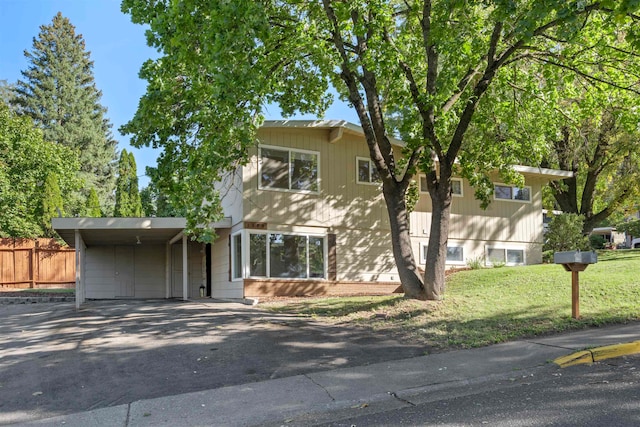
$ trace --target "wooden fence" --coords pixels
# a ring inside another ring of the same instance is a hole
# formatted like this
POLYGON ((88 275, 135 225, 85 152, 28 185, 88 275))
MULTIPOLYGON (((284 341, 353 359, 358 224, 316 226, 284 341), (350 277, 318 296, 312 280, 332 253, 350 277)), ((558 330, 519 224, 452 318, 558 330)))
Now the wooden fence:
POLYGON ((75 249, 60 245, 55 239, 32 239, 0 238, 0 288, 73 288, 75 284, 75 249))

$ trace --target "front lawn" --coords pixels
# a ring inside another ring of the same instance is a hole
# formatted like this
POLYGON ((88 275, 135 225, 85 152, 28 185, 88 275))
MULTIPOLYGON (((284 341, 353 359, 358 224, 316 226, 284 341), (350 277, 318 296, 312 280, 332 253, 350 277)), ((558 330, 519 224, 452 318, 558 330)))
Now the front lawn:
POLYGON ((571 274, 558 265, 540 265, 521 267, 508 267, 461 271, 448 277, 445 300, 437 303, 407 300, 400 296, 317 298, 264 303, 260 305, 273 311, 308 315, 320 321, 335 323, 346 322, 393 335, 402 340, 416 341, 434 349, 477 347, 527 337, 594 326, 640 320, 640 249, 599 252, 597 264, 589 266, 586 271, 580 273, 580 320, 571 319, 571 274))

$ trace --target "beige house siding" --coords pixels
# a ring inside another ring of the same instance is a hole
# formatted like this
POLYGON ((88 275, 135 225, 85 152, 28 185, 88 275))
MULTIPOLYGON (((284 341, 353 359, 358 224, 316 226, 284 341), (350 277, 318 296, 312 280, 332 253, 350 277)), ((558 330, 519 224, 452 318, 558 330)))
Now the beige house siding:
MULTIPOLYGON (((258 131, 258 144, 249 152, 249 161, 241 170, 241 184, 227 185, 232 202, 222 200, 226 216, 233 217, 231 230, 220 231, 220 238, 212 246, 212 295, 232 298, 278 293, 295 294, 301 291, 312 293, 339 293, 360 283, 364 286, 390 287, 399 280, 392 252, 388 215, 379 184, 359 183, 357 177, 357 158, 369 159, 368 148, 362 135, 347 127, 340 132, 311 126, 288 127, 265 126, 258 131), (247 277, 248 264, 244 264, 244 280, 230 280, 229 242, 231 234, 242 233, 245 263, 248 263, 248 238, 252 231, 336 236, 335 261, 335 277, 327 272, 333 268, 326 260, 326 280, 247 277), (319 188, 317 192, 301 192, 276 189, 260 188, 259 176, 261 167, 260 147, 286 148, 318 154, 319 188), (329 141, 338 134, 343 135, 336 142, 329 141), (242 188, 242 197, 232 193, 242 188)), ((542 222, 541 189, 547 179, 538 178, 534 170, 524 183, 531 188, 531 202, 494 200, 486 211, 481 209, 468 182, 463 180, 463 197, 453 197, 449 243, 463 248, 465 260, 450 266, 463 266, 469 258, 485 258, 488 247, 523 251, 526 264, 541 262, 542 222)), ((423 245, 427 245, 431 223, 431 203, 428 193, 422 193, 410 222, 414 255, 419 264, 426 268, 422 260, 423 245)))
POLYGON ((337 281, 353 281, 394 282, 399 280, 392 252, 389 231, 385 230, 355 229, 341 228, 336 230, 337 240, 336 258, 337 262, 337 281))
POLYGON ((388 219, 385 206, 378 185, 356 184, 356 157, 368 157, 367 147, 362 138, 346 135, 336 143, 328 143, 329 131, 321 129, 274 129, 268 128, 259 131, 259 140, 262 145, 299 149, 318 152, 320 168, 319 172, 320 190, 319 194, 309 194, 269 189, 259 189, 258 174, 259 168, 257 147, 251 154, 249 164, 243 169, 244 193, 244 220, 277 224, 295 224, 328 227, 369 228, 388 229, 388 219))
POLYGON ((224 176, 221 181, 215 184, 215 189, 219 191, 221 207, 226 216, 231 218, 231 225, 236 224, 243 220, 243 207, 244 203, 243 198, 243 183, 242 176, 243 168, 239 167, 234 173, 229 173, 224 176))
POLYGON ((229 261, 230 257, 229 250, 229 238, 230 234, 229 230, 217 230, 218 236, 217 240, 212 244, 211 257, 211 276, 212 297, 217 298, 241 298, 244 296, 243 291, 243 285, 242 281, 230 281, 230 272, 229 261))
MULTIPOLYGON (((465 179, 463 183, 463 197, 453 197, 449 235, 449 246, 463 246, 465 260, 485 258, 487 246, 499 248, 525 249, 525 264, 533 264, 542 262, 541 251, 543 239, 542 214, 542 192, 543 180, 525 176, 525 185, 531 187, 531 202, 514 201, 494 199, 486 210, 481 209, 479 201, 474 198, 473 189, 465 179)), ((413 251, 420 264, 424 266, 423 257, 423 244, 427 243, 430 232, 431 220, 431 204, 428 194, 423 193, 411 217, 411 232, 413 239, 413 251)), ((500 182, 497 177, 494 182, 500 182)), ((457 266, 450 263, 450 267, 457 266)))

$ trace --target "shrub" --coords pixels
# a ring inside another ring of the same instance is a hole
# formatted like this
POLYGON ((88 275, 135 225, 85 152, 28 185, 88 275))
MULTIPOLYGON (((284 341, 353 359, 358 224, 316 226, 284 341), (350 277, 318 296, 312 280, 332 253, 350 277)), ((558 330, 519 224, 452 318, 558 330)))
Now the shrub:
POLYGON ((604 249, 606 243, 606 239, 602 236, 600 235, 590 235, 589 238, 589 242, 592 249, 604 249))
POLYGON ((588 237, 584 236, 582 232, 584 219, 583 217, 576 214, 561 214, 553 217, 549 225, 548 230, 545 236, 546 240, 542 251, 552 251, 556 252, 560 251, 579 250, 591 250, 591 248, 588 237))

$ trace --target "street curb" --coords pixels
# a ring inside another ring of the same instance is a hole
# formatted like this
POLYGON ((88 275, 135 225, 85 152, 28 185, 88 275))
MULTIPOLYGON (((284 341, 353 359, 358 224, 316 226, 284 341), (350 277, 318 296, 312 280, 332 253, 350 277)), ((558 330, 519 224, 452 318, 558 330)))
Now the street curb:
POLYGON ((555 359, 553 362, 562 368, 582 364, 590 364, 598 361, 635 354, 640 354, 640 341, 635 341, 633 342, 623 343, 595 348, 577 352, 564 356, 555 359))

